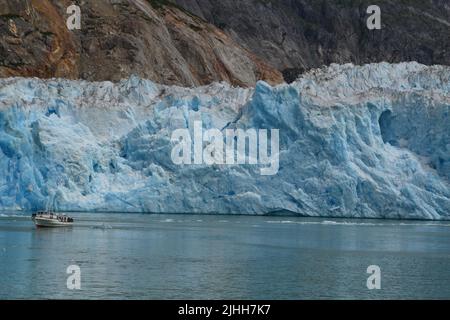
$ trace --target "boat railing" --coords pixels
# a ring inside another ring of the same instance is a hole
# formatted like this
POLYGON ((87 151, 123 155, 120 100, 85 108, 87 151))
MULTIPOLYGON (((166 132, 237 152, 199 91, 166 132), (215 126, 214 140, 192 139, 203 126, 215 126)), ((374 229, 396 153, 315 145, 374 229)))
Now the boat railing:
POLYGON ((51 211, 37 211, 37 212, 32 214, 32 218, 35 219, 36 217, 43 218, 52 219, 57 220, 61 222, 68 222, 70 223, 74 221, 74 219, 64 214, 57 214, 51 211))

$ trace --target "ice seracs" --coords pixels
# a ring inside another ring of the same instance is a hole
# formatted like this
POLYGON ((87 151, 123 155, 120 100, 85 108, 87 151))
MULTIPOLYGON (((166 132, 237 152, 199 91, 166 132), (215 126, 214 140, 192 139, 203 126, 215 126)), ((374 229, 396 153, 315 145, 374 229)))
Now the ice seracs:
POLYGON ((92 211, 266 214, 286 210, 302 215, 314 216, 446 219, 450 218, 450 67, 426 66, 415 63, 388 64, 382 63, 362 66, 336 65, 308 72, 292 84, 273 87, 260 81, 254 89, 235 88, 223 82, 197 88, 168 87, 134 77, 116 84, 108 82, 92 83, 81 81, 24 79, 0 79, 0 168, 4 174, 0 175, 0 209, 21 208, 28 211, 42 208, 52 198, 54 208, 63 211, 92 211), (279 129, 279 169, 274 176, 260 175, 260 166, 247 164, 232 166, 216 164, 175 165, 170 157, 175 143, 170 139, 174 130, 187 129, 193 137, 194 122, 201 122, 204 130, 217 129, 224 133, 228 129, 279 129))

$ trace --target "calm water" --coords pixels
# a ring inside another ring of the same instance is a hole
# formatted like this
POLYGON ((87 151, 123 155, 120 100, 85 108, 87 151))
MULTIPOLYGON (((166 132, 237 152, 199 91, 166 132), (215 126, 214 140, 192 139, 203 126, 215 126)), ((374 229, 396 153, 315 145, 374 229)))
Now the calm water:
POLYGON ((450 298, 450 222, 415 222, 317 219, 266 217, 106 214, 74 214, 78 224, 70 229, 35 229, 28 216, 2 213, 0 217, 0 298, 15 299, 31 298, 36 299, 121 299, 298 299, 359 298, 363 299, 386 298, 450 298), (81 291, 71 291, 66 288, 66 268, 73 263, 81 267, 81 291), (368 265, 379 265, 382 273, 382 289, 369 291, 366 286, 368 265))

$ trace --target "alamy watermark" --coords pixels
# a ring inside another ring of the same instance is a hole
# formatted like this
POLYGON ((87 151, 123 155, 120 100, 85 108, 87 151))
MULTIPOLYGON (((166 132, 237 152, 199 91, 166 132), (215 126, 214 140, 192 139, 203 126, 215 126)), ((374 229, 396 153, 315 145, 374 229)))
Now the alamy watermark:
POLYGON ((178 129, 173 132, 171 137, 171 141, 174 145, 171 154, 171 158, 174 164, 181 165, 201 164, 212 165, 243 165, 245 164, 262 166, 260 170, 260 175, 277 175, 279 168, 279 129, 246 129, 227 129, 223 132, 218 129, 214 129, 203 130, 203 125, 202 121, 195 121, 193 129, 193 138, 189 129, 178 129), (270 133, 270 155, 269 152, 269 131, 270 133))
POLYGON ((367 268, 367 273, 371 275, 368 277, 366 285, 369 290, 374 290, 374 289, 378 290, 381 289, 381 268, 376 265, 372 265, 367 268))
POLYGON ((72 5, 67 8, 66 13, 71 16, 69 16, 66 22, 66 25, 69 30, 80 30, 81 28, 81 10, 79 6, 75 5, 72 5))
POLYGON ((370 15, 367 20, 367 28, 370 30, 380 30, 381 28, 381 10, 379 6, 375 5, 370 5, 367 9, 367 14, 371 14, 370 15))
POLYGON ((66 273, 70 275, 67 279, 66 283, 67 287, 67 289, 72 290, 81 290, 81 268, 77 265, 71 265, 67 267, 66 272, 66 273))

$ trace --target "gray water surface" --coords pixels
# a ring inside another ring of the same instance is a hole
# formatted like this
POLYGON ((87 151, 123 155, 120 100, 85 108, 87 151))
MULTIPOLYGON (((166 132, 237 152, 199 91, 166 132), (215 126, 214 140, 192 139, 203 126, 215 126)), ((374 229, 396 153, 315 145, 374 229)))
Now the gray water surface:
POLYGON ((109 214, 73 214, 77 224, 71 229, 36 229, 28 216, 16 213, 1 213, 0 218, 0 298, 5 299, 270 299, 400 299, 414 298, 437 299, 450 298, 450 222, 318 219, 288 217, 163 215, 109 214), (78 265, 81 269, 81 290, 68 290, 66 283, 67 279, 66 268, 71 265, 78 265), (368 265, 378 265, 381 269, 381 290, 368 290, 366 284, 368 276, 366 272, 368 265))

